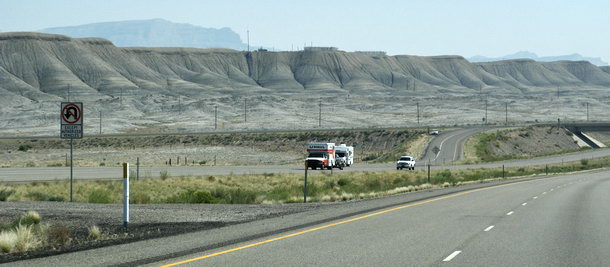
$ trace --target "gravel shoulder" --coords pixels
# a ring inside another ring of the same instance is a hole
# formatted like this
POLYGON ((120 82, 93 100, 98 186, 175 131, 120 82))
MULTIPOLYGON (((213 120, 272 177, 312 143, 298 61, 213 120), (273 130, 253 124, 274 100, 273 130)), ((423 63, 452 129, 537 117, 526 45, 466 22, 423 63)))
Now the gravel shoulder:
POLYGON ((194 204, 164 204, 130 205, 130 224, 126 230, 122 225, 122 206, 117 204, 66 203, 55 202, 3 202, 0 211, 0 223, 8 223, 27 211, 37 211, 42 217, 44 223, 64 226, 71 230, 74 239, 68 245, 57 248, 46 248, 36 251, 25 253, 0 255, 0 263, 52 255, 126 243, 147 239, 181 234, 191 232, 204 230, 307 211, 326 206, 337 205, 333 203, 290 204, 262 205, 194 204), (91 241, 87 239, 88 232, 87 228, 93 225, 98 225, 102 231, 103 239, 98 241, 91 241))

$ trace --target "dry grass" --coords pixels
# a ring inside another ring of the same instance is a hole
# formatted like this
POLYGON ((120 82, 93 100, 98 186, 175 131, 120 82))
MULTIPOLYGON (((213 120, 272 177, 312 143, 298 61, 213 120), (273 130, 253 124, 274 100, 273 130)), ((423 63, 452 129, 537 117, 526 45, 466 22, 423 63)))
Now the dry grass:
MULTIPOLYGON (((217 176, 179 178, 130 180, 132 203, 144 204, 151 203, 216 203, 239 204, 266 204, 300 202, 303 197, 303 174, 263 174, 261 175, 217 176)), ((427 180, 427 174, 424 170, 408 171, 351 172, 347 173, 336 172, 332 175, 328 172, 310 172, 308 179, 308 200, 313 201, 342 201, 383 196, 420 190, 432 187, 446 187, 489 180, 542 174, 546 172, 545 166, 532 166, 534 167, 506 168, 504 174, 501 168, 493 169, 441 170, 431 172, 431 181, 427 180)), ((75 182, 74 199, 79 202, 90 202, 94 200, 98 202, 120 203, 122 199, 122 181, 100 181, 96 182, 75 182)), ((66 199, 69 191, 69 185, 66 181, 61 183, 8 185, 3 189, 15 191, 9 197, 8 201, 33 201, 32 196, 46 195, 66 199)), ((602 168, 610 165, 610 157, 555 165, 549 165, 549 173, 561 173, 602 168)))
POLYGON ((9 253, 13 250, 14 250, 15 245, 17 242, 17 235, 15 231, 4 231, 0 232, 0 253, 9 253))
POLYGON ((95 225, 92 226, 88 228, 89 235, 88 235, 90 239, 95 240, 99 240, 102 236, 102 235, 101 231, 99 227, 95 225))

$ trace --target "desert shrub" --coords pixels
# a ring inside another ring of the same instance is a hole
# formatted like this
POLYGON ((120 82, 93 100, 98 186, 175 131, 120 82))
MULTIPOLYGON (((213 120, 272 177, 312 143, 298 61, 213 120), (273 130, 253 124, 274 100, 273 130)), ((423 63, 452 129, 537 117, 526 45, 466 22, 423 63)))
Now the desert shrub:
POLYGON ((98 165, 102 167, 106 166, 106 163, 102 162, 98 165))
POLYGON ((165 171, 160 171, 160 178, 163 180, 167 180, 165 179, 169 178, 169 174, 168 171, 164 170, 165 171))
POLYGON ((27 211, 18 218, 14 224, 17 225, 23 225, 28 226, 38 224, 40 223, 42 219, 40 215, 35 211, 27 211))
POLYGON ((4 253, 8 253, 12 251, 14 248, 17 241, 17 236, 15 232, 16 231, 9 230, 8 231, 4 231, 0 232, 0 254, 4 253))
POLYGON ((204 160, 200 161, 197 163, 200 165, 205 165, 207 162, 204 160))
POLYGON ((112 203, 112 198, 111 194, 108 190, 102 189, 96 189, 92 191, 91 191, 88 197, 88 202, 91 203, 112 203))
POLYGON ((24 252, 35 248, 41 244, 41 243, 37 236, 36 236, 32 226, 30 225, 18 225, 14 230, 16 234, 17 238, 14 249, 18 252, 24 252))
POLYGON ((340 178, 337 182, 337 184, 340 186, 345 186, 349 184, 350 182, 351 181, 347 178, 344 177, 340 178))
POLYGON ((26 152, 32 148, 32 146, 28 144, 24 144, 26 145, 20 145, 18 148, 19 151, 26 152))
POLYGON ((11 189, 6 188, 8 189, 1 189, 0 192, 0 201, 7 201, 7 199, 16 191, 11 189))
POLYGON ((47 233, 47 239, 49 243, 50 244, 54 246, 62 246, 68 244, 72 239, 72 232, 67 227, 63 226, 53 226, 51 227, 50 227, 47 233))
POLYGON ((200 191, 189 189, 191 190, 184 191, 174 196, 168 198, 165 202, 172 203, 217 203, 218 201, 210 192, 206 191, 200 191))
POLYGON ((588 165, 589 162, 588 159, 581 159, 580 162, 582 166, 584 166, 588 165))
POLYGON ((257 193, 253 191, 248 190, 239 188, 236 189, 232 188, 216 188, 212 193, 213 197, 219 200, 223 203, 234 204, 250 204, 255 203, 256 197, 257 197, 257 193))
POLYGON ((95 225, 94 225, 88 228, 89 235, 88 233, 88 236, 89 238, 94 240, 98 240, 100 239, 102 235, 101 231, 99 227, 95 225))
POLYGON ((52 164, 48 164, 47 167, 61 167, 64 165, 61 163, 50 163, 52 164))
POLYGON ((30 168, 36 167, 37 166, 35 162, 31 161, 27 162, 25 165, 25 167, 30 168))
POLYGON ((376 191, 380 189, 382 185, 380 180, 376 177, 367 177, 364 184, 365 184, 367 190, 376 191))
POLYGON ((50 201, 61 202, 65 200, 63 196, 57 196, 49 195, 46 193, 41 192, 37 191, 32 191, 34 192, 29 192, 26 196, 32 200, 35 201, 50 201))
POLYGON ((266 199, 275 200, 287 200, 296 193, 298 194, 292 187, 282 186, 277 186, 272 189, 266 195, 266 199))
POLYGON ((148 193, 142 192, 135 192, 131 198, 130 196, 130 202, 136 204, 147 204, 151 202, 151 198, 148 193))

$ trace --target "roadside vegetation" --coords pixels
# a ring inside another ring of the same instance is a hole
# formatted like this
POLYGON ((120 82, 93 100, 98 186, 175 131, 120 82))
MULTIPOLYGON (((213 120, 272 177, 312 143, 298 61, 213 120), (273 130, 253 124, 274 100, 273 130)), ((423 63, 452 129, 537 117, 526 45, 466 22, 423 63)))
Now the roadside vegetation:
MULTIPOLYGON (((444 187, 500 179, 597 169, 610 166, 610 158, 601 158, 561 164, 531 167, 507 168, 503 173, 501 168, 491 169, 445 170, 432 171, 429 181, 425 170, 407 171, 355 172, 345 173, 324 171, 310 172, 308 179, 308 199, 313 202, 329 202, 371 198, 437 187, 444 187)), ((211 203, 234 204, 268 204, 301 202, 303 198, 303 174, 264 174, 258 175, 189 177, 131 180, 131 202, 137 204, 160 203, 211 203)), ((70 183, 65 182, 0 185, 0 196, 3 201, 67 201, 70 183)), ((122 181, 98 181, 96 182, 75 182, 74 197, 76 202, 101 203, 122 203, 122 181)))
MULTIPOLYGON (((67 227, 50 225, 43 222, 42 218, 36 211, 27 211, 17 218, 10 222, 4 222, 0 223, 0 255, 15 253, 21 253, 30 251, 45 247, 52 249, 56 249, 69 244, 73 239, 73 234, 67 227)), ((98 226, 90 226, 89 240, 98 240, 104 237, 98 226)))
POLYGON ((574 152, 583 149, 579 147, 572 137, 571 133, 564 129, 557 130, 557 127, 525 127, 527 128, 512 129, 483 132, 469 138, 465 144, 465 161, 461 162, 469 164, 483 162, 490 162, 515 159, 522 159, 574 152))

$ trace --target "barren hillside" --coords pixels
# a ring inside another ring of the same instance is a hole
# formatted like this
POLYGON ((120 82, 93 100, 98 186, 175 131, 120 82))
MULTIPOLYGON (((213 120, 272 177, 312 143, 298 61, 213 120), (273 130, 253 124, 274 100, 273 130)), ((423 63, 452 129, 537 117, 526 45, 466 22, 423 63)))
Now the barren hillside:
MULTIPOLYGON (((214 107, 218 106, 219 127, 230 129, 315 127, 318 123, 318 99, 322 98, 324 111, 323 127, 335 128, 402 125, 414 123, 414 102, 426 102, 427 113, 421 115, 430 124, 471 124, 480 122, 483 96, 489 97, 492 112, 501 112, 503 102, 507 101, 523 110, 512 109, 510 113, 520 113, 529 105, 517 99, 548 99, 538 93, 563 90, 565 96, 578 95, 563 100, 578 108, 579 97, 595 97, 605 94, 610 84, 610 75, 607 68, 601 68, 584 61, 536 62, 532 60, 514 60, 484 63, 471 63, 459 56, 388 56, 338 51, 248 52, 225 49, 165 48, 121 48, 104 39, 87 38, 79 39, 58 35, 35 33, 0 33, 0 126, 4 133, 22 132, 55 134, 58 102, 70 99, 85 102, 88 118, 98 120, 100 111, 105 119, 106 133, 146 128, 193 129, 210 129, 213 125, 214 107), (243 112, 251 112, 249 122, 243 112)), ((527 119, 546 120, 549 112, 542 111, 527 119)), ((90 120, 86 131, 95 133, 99 126, 90 120)), ((566 104, 557 101, 553 105, 564 108, 566 104)), ((572 116, 570 112, 551 116, 572 116)), ((514 120, 528 120, 514 114, 514 120)))

